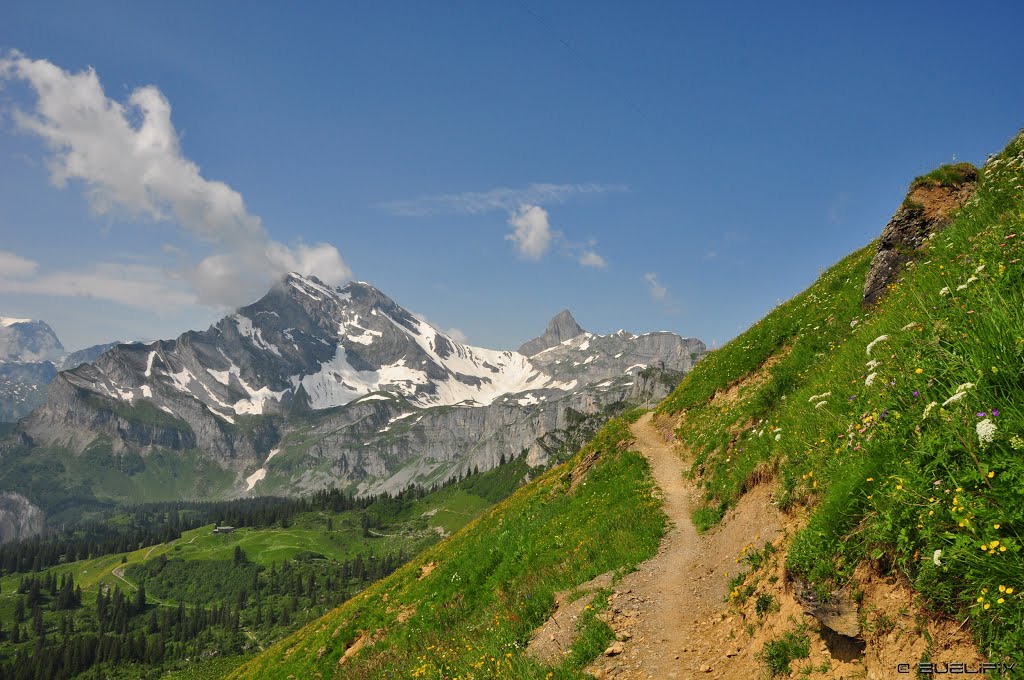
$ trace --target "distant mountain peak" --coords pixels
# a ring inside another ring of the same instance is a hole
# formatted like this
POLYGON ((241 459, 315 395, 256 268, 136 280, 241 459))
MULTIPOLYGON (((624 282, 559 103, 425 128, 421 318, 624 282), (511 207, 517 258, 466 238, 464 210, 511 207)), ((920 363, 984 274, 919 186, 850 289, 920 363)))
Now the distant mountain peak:
POLYGON ((563 309, 549 321, 543 335, 528 341, 521 346, 518 351, 525 356, 532 356, 544 350, 555 346, 584 333, 584 329, 578 324, 568 309, 563 309))

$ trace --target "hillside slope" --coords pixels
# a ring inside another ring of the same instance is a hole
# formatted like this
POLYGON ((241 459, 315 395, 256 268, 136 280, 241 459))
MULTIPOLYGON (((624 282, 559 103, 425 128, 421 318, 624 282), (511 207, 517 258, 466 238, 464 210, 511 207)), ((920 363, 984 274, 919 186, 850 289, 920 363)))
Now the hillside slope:
POLYGON ((478 677, 579 677, 580 669, 609 642, 611 631, 593 615, 607 603, 602 594, 581 616, 582 635, 569 656, 556 669, 543 666, 524 655, 525 643, 553 609, 556 592, 572 589, 605 572, 624 573, 655 553, 665 522, 645 460, 627 448, 630 437, 625 419, 614 419, 569 463, 551 470, 453 536, 333 612, 277 644, 238 670, 232 678, 340 677, 478 677))
MULTIPOLYGON (((1024 136, 1019 135, 978 173, 977 192, 942 229, 902 256, 907 263, 875 307, 858 304, 874 247, 857 252, 825 273, 820 280, 701 363, 659 407, 660 414, 678 421, 677 436, 694 454, 692 473, 702 488, 703 502, 693 515, 699 526, 710 527, 751 487, 772 481, 777 504, 795 516, 811 513, 796 536, 783 544, 784 588, 821 621, 821 633, 845 632, 870 660, 873 629, 883 627, 904 636, 903 643, 930 635, 922 621, 950 620, 972 632, 982 656, 996 662, 1011 662, 1024 642, 1024 552, 1024 462, 1024 273, 1019 235, 1024 231, 1024 136), (863 605, 864 590, 873 578, 908 585, 920 595, 917 621, 906 611, 875 612, 863 605), (846 611, 845 624, 820 612, 824 608, 846 611)), ((773 598, 762 569, 734 582, 736 605, 758 593, 773 598)), ((915 181, 912 188, 956 182, 956 172, 945 167, 915 181)), ((922 662, 940 653, 930 638, 922 642, 922 662)))

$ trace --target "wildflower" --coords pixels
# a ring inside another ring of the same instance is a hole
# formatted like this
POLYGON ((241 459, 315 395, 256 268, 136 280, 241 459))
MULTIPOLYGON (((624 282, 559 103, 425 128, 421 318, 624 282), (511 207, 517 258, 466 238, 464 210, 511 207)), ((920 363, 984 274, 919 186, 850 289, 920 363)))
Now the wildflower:
POLYGON ((979 439, 979 443, 984 446, 990 443, 994 440, 997 429, 996 426, 990 419, 987 418, 977 423, 976 428, 977 435, 979 439))
POLYGON ((888 339, 888 335, 882 335, 877 337, 877 338, 867 345, 866 350, 867 355, 871 356, 870 355, 873 348, 877 343, 885 341, 888 339))
POLYGON ((870 373, 865 380, 865 386, 871 386, 876 378, 877 377, 877 373, 875 372, 870 373))
POLYGON ((1007 587, 1005 592, 1007 593, 1005 594, 1012 594, 1014 591, 1015 590, 1011 587, 1007 587))
POLYGON ((995 523, 994 525, 993 523, 993 528, 995 529, 999 529, 1001 525, 999 523, 995 523))
POLYGON ((815 404, 815 409, 819 409, 823 407, 827 404, 827 400, 823 400, 815 404))
POLYGON ((866 367, 870 370, 872 370, 881 365, 881 362, 877 360, 873 359, 866 363, 866 367))
POLYGON ((905 331, 913 329, 919 325, 918 322, 911 322, 906 325, 901 329, 905 331))
POLYGON ((832 395, 830 391, 828 392, 817 395, 813 395, 807 400, 810 402, 814 402, 818 400, 826 398, 832 395))
POLYGON ((943 552, 940 548, 934 551, 932 560, 935 566, 942 566, 940 559, 943 552))
POLYGON ((980 265, 975 269, 975 273, 979 273, 984 270, 985 266, 983 263, 982 265, 980 265))
POLYGON ((913 391, 913 395, 915 398, 919 397, 920 394, 918 390, 913 391))
POLYGON ((915 370, 915 374, 921 374, 924 372, 922 368, 916 368, 915 370))
POLYGON ((950 290, 948 286, 946 286, 941 289, 939 293, 942 296, 946 296, 950 295, 950 290))
POLYGON ((961 391, 956 393, 945 401, 942 405, 944 407, 948 405, 956 402, 960 400, 967 395, 965 391, 961 391))
POLYGON ((994 471, 990 471, 987 476, 989 479, 994 478, 995 474, 995 472, 994 471))
POLYGON ((957 286, 956 290, 959 291, 966 290, 968 286, 969 285, 965 283, 958 286, 957 286))
POLYGON ((781 434, 776 434, 775 437, 775 441, 780 441, 781 437, 781 434))
POLYGON ((991 414, 992 417, 998 417, 999 413, 999 410, 997 409, 992 409, 991 414))
POLYGON ((966 391, 971 389, 975 387, 975 384, 969 382, 958 385, 955 391, 957 392, 966 391))
POLYGON ((934 401, 929 403, 926 407, 922 416, 922 420, 926 419, 929 415, 933 408, 937 406, 937 402, 934 401))
POLYGON ((984 412, 978 412, 977 414, 976 412, 976 417, 982 418, 985 417, 986 413, 984 412))

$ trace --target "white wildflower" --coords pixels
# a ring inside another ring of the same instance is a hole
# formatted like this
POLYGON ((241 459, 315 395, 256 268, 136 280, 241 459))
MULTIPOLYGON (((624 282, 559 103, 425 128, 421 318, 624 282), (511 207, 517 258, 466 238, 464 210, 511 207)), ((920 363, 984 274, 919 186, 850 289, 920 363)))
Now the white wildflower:
POLYGON ((905 331, 914 329, 921 324, 915 321, 907 324, 901 329, 905 331))
POLYGON ((875 380, 877 376, 877 372, 873 372, 866 377, 865 382, 865 386, 871 386, 875 380))
POLYGON ((969 284, 975 282, 979 280, 977 276, 972 275, 967 279, 966 283, 969 284))
POLYGON ((772 431, 772 433, 778 433, 782 431, 782 428, 774 428, 772 431))
POLYGON ((924 411, 922 416, 922 420, 926 419, 929 415, 932 410, 938 405, 936 401, 933 401, 927 405, 924 411))
POLYGON ((827 400, 823 400, 815 404, 815 409, 819 409, 826 405, 827 404, 827 400))
POLYGON ((857 319, 853 319, 850 323, 850 328, 854 328, 859 322, 859 320, 857 319))
POLYGON ((807 401, 812 402, 823 399, 832 395, 831 391, 817 395, 812 395, 807 401))
POLYGON ((942 405, 944 407, 960 400, 965 397, 967 393, 962 391, 956 393, 946 400, 942 405))
POLYGON ((983 447, 990 443, 994 440, 997 429, 996 424, 989 419, 986 418, 977 423, 976 430, 979 442, 983 447))
POLYGON ((967 283, 957 286, 956 290, 958 291, 962 291, 967 289, 968 285, 967 283))
POLYGON ((959 385, 958 386, 955 391, 958 392, 962 392, 967 391, 975 387, 974 383, 967 382, 959 385))
POLYGON ((938 293, 942 296, 946 296, 950 295, 950 288, 947 286, 942 288, 938 293))
POLYGON ((876 359, 873 359, 865 364, 868 369, 872 370, 876 368, 881 365, 881 362, 876 359))
POLYGON ((943 552, 940 548, 934 551, 932 559, 935 566, 942 566, 940 559, 943 552))
POLYGON ((877 343, 882 342, 888 339, 888 335, 881 335, 867 345, 866 349, 866 353, 870 356, 871 352, 873 348, 877 343))
POLYGON ((981 272, 984 270, 985 266, 986 265, 982 264, 977 267, 975 271, 976 274, 981 272))
POLYGON ((776 434, 775 437, 775 441, 780 441, 781 437, 781 434, 776 434))

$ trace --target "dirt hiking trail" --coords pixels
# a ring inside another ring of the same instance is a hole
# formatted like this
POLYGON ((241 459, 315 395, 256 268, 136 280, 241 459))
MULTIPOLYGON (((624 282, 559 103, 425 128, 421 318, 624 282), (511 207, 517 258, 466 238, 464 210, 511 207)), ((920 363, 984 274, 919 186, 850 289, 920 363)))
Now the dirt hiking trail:
POLYGON ((751 489, 718 526, 701 536, 689 518, 696 494, 693 484, 684 477, 684 463, 677 451, 653 423, 650 412, 630 427, 637 442, 632 446, 646 457, 664 502, 664 510, 671 523, 655 557, 640 565, 637 571, 625 576, 616 586, 605 617, 619 640, 587 669, 596 677, 646 678, 733 677, 722 669, 723 661, 739 656, 753 656, 738 639, 721 639, 710 630, 725 617, 728 578, 741 570, 736 560, 745 546, 760 548, 779 534, 783 518, 770 502, 770 491, 765 485, 751 489))

